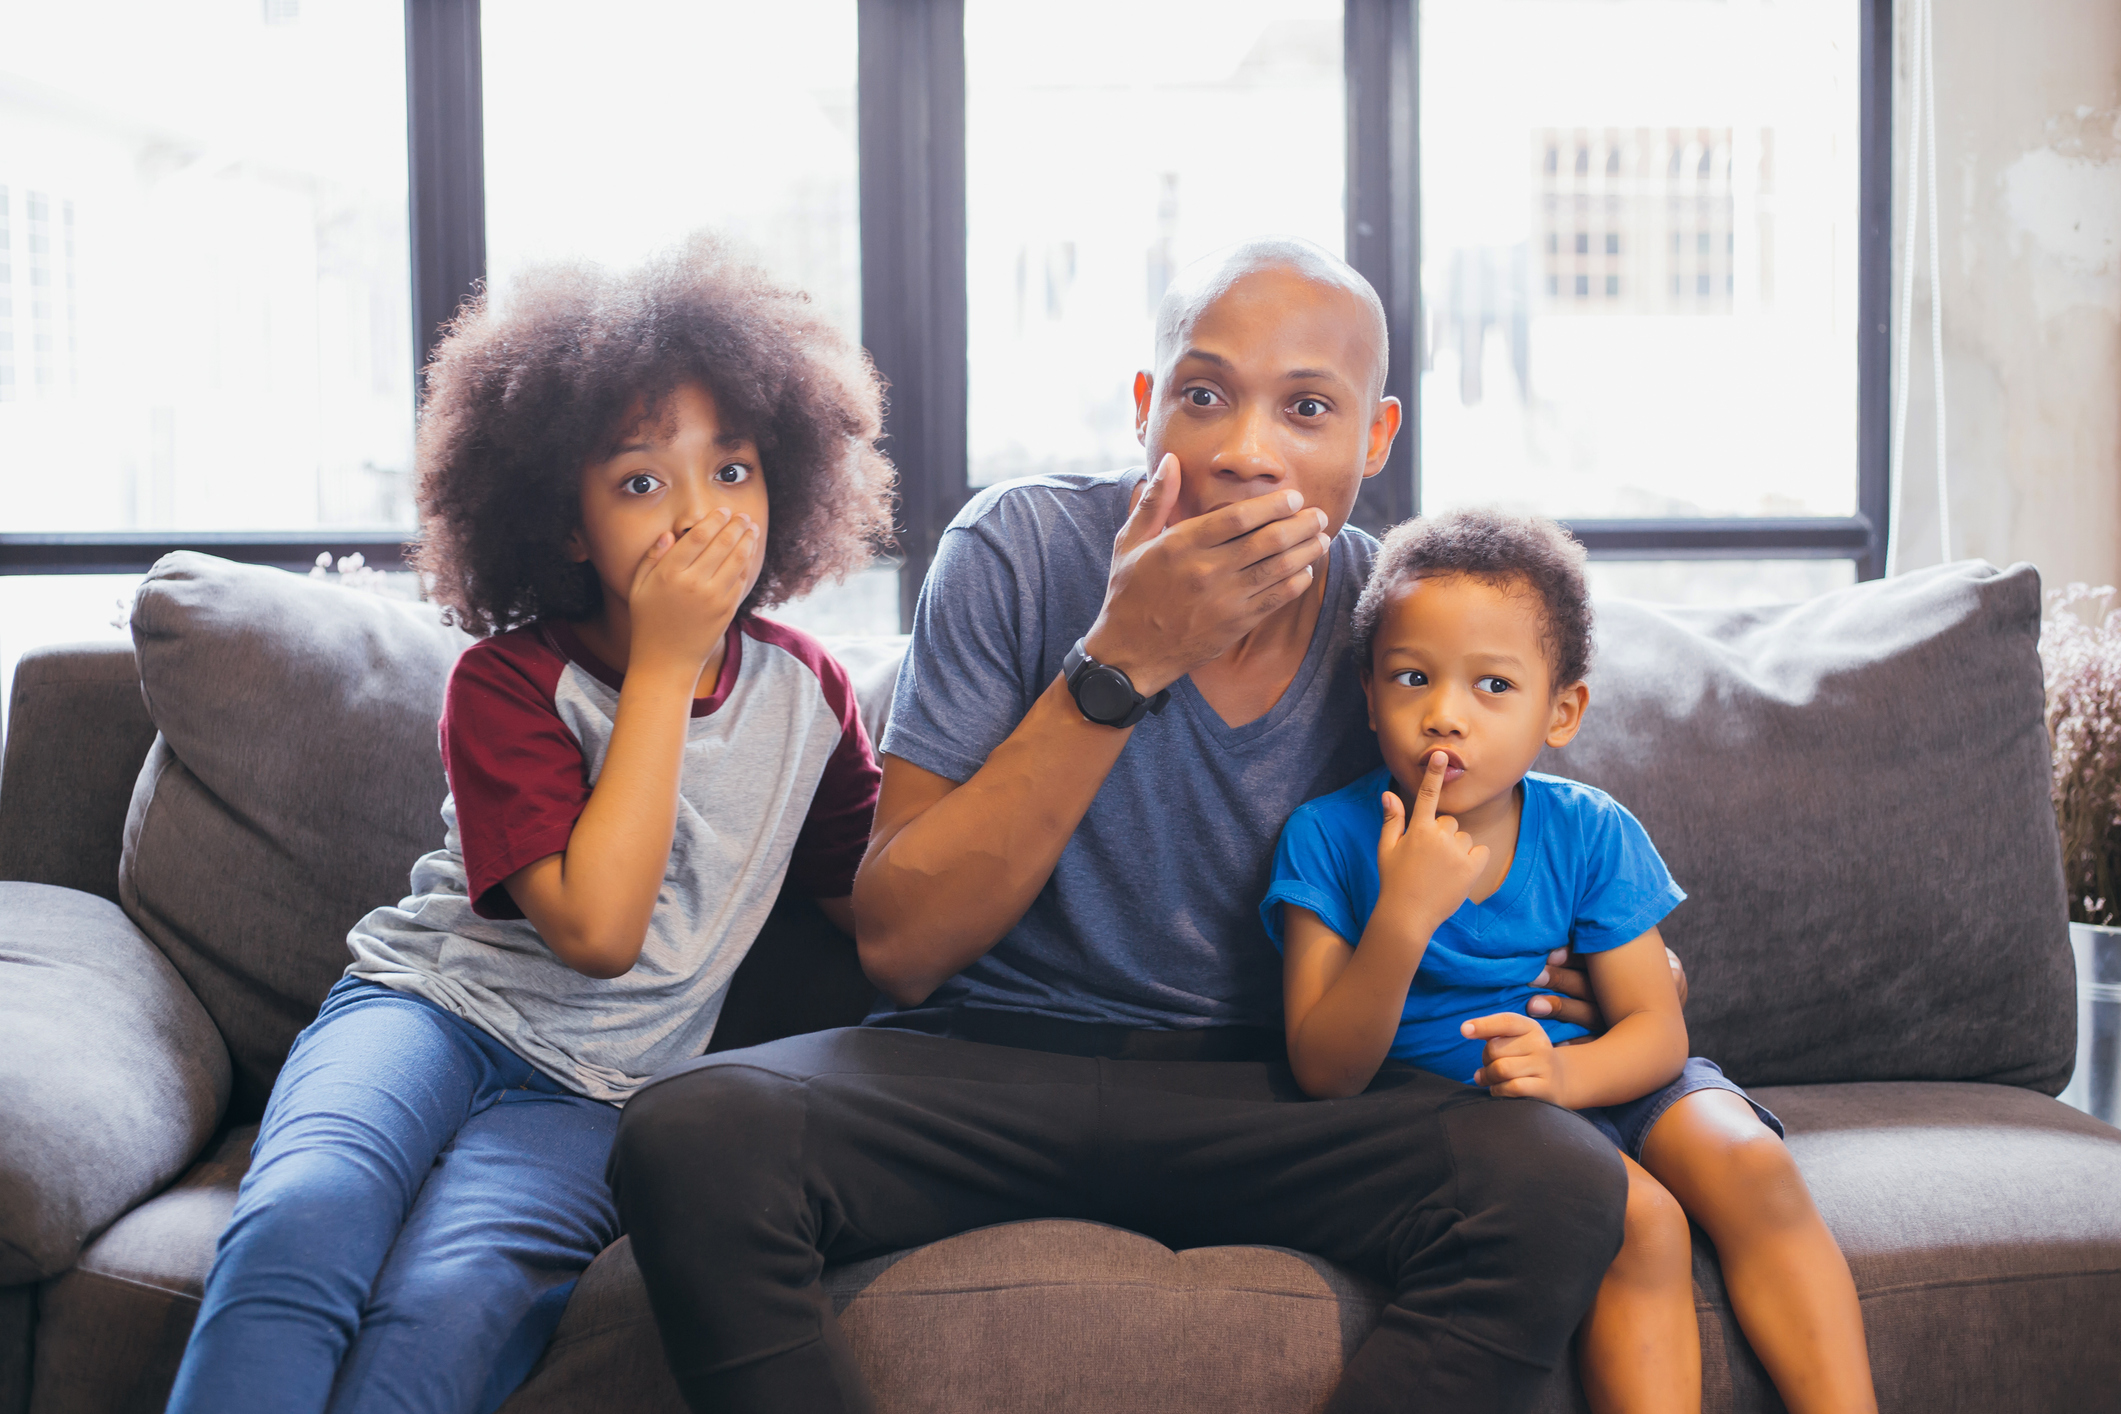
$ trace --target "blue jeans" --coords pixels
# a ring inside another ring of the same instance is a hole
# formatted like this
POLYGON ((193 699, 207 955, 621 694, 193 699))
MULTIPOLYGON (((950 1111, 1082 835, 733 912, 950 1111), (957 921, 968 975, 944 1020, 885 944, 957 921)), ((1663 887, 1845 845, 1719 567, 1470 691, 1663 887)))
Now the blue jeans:
POLYGON ((619 1232, 604 1169, 620 1116, 616 1107, 566 1091, 485 1032, 425 1001, 366 981, 342 978, 296 1043, 276 1083, 229 1225, 222 1235, 168 1409, 176 1412, 491 1411, 522 1382, 552 1334, 581 1271, 619 1232))

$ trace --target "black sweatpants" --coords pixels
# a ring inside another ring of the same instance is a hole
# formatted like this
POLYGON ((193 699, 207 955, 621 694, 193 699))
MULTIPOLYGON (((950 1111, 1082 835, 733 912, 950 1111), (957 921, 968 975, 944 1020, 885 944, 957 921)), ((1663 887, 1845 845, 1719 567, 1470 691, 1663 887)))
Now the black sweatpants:
POLYGON ((1585 1312, 1621 1239, 1626 1177, 1613 1146, 1576 1115, 1534 1100, 1505 1100, 1393 1062, 1356 1098, 1308 1101, 1283 1062, 1102 1060, 880 1028, 822 1032, 707 1057, 659 1077, 626 1104, 612 1162, 613 1184, 677 1383, 694 1411, 851 1411, 871 1408, 868 1393, 819 1281, 823 1266, 923 1244, 978 1226, 1042 1217, 1083 1218, 1136 1230, 1174 1248, 1260 1243, 1306 1250, 1376 1279, 1396 1294, 1380 1325, 1350 1361, 1329 1410, 1507 1411, 1527 1408, 1585 1312))

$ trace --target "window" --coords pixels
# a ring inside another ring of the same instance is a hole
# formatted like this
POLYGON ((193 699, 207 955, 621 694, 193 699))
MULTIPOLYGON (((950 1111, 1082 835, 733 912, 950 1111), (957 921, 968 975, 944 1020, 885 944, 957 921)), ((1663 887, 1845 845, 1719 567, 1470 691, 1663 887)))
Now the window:
POLYGON ((105 4, 19 7, 10 14, 0 73, 12 94, 0 121, 0 498, 7 532, 308 530, 320 527, 410 528, 411 370, 403 8, 386 0, 313 0, 300 5, 176 5, 157 0, 112 0, 105 4))
POLYGON ((1858 301, 1863 7, 1845 0, 1785 0, 1766 6, 1554 0, 1420 0, 1422 282, 1430 327, 1444 331, 1422 376, 1419 461, 1423 507, 1502 502, 1576 520, 1855 519, 1859 492, 1858 301), (1522 268, 1525 243, 1552 252, 1557 228, 1583 209, 1605 213, 1603 299, 1586 300, 1588 277, 1565 264, 1470 307, 1452 273, 1470 258, 1497 272, 1522 268), (1578 154, 1566 171, 1538 159, 1560 146, 1578 154), (1553 299, 1557 275, 1575 298, 1553 299))
MULTIPOLYGON (((796 0, 777 6, 632 0, 587 9, 546 0, 114 0, 93 8, 46 5, 13 20, 0 71, 15 91, 0 136, 0 574, 138 570, 178 544, 303 567, 324 550, 390 564, 410 525, 411 370, 465 292, 551 256, 627 261, 704 222, 724 225, 861 334, 893 388, 887 443, 902 472, 906 588, 917 587, 939 532, 975 485, 1030 472, 1135 460, 1126 384, 1148 354, 1150 309, 1176 268, 1217 243, 1285 231, 1345 252, 1383 297, 1408 430, 1355 512, 1371 528, 1427 507, 1500 499, 1562 515, 1606 567, 1676 554, 1725 566, 1632 583, 1797 585, 1808 562, 1881 574, 1886 503, 1891 10, 1885 0, 1290 0, 1131 0, 1042 8, 995 0, 796 0), (558 102, 555 72, 588 64, 627 76, 625 104, 558 102), (104 436, 68 478, 34 477, 90 408, 104 436), (1028 377, 1045 394, 1028 408, 1011 383, 1028 377), (705 103, 699 55, 718 56, 705 103), (1222 141, 1182 141, 1212 119, 1222 141), (1246 177, 1274 171, 1271 202, 1246 177)), ((848 600, 907 614, 912 597, 865 584, 848 600)))
POLYGON ((1342 249, 1345 105, 1339 0, 1226 3, 1207 14, 1188 0, 1094 0, 1065 7, 1027 6, 1016 0, 967 0, 964 19, 969 481, 972 487, 1039 472, 1114 470, 1140 461, 1131 394, 1132 374, 1149 363, 1155 309, 1179 268, 1218 246, 1263 233, 1300 235, 1338 253, 1342 249), (1261 203, 1260 176, 1274 173, 1274 199, 1261 203))
POLYGON ((513 275, 535 262, 579 257, 622 268, 708 225, 729 233, 779 276, 808 291, 852 336, 859 337, 861 300, 855 114, 856 0, 779 0, 768 6, 733 0, 628 0, 596 6, 592 23, 575 0, 506 0, 481 8, 487 277, 502 298, 513 275), (622 76, 623 101, 556 101, 555 80, 562 73, 622 76), (705 82, 701 56, 724 55, 705 82))

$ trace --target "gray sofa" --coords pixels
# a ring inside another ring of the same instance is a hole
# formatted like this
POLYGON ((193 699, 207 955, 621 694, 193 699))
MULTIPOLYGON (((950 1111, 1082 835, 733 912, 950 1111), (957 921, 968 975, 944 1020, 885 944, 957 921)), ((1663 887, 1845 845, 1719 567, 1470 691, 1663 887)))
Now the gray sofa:
MULTIPOLYGON (((2074 1010, 2034 647, 2040 598, 2033 571, 1962 564, 1779 608, 1698 612, 1603 604, 1590 725, 1548 768, 1600 783, 1637 810, 1691 896, 1666 928, 1691 972, 1693 1041, 1774 1108, 1855 1273, 1886 1410, 2044 1411, 2121 1403, 2121 1134, 2053 1101, 2072 1061, 2074 1010)), ((418 606, 191 554, 161 563, 135 603, 134 646, 45 649, 21 660, 0 786, 0 960, 0 1414, 160 1409, 278 1061, 343 965, 347 924, 403 889, 408 863, 439 838, 435 712, 459 637, 418 606)), ((1366 1276, 1273 1248, 1171 1251, 1140 1235, 1075 1221, 997 1227, 831 1271, 827 1280, 884 1410, 1296 1411, 1317 1408, 1382 1297, 1366 1276)), ((625 1240, 582 1279, 554 1342, 508 1411, 679 1410, 625 1240)), ((735 983, 716 1048, 854 1020, 869 999, 848 945, 803 901, 785 898, 735 983)), ((1708 1411, 1781 1408, 1733 1322, 1712 1250, 1696 1238, 1708 1411)), ((896 643, 846 645, 873 726, 886 709, 896 643)), ((1583 1407, 1570 1370, 1550 1381, 1546 1410, 1583 1407)))

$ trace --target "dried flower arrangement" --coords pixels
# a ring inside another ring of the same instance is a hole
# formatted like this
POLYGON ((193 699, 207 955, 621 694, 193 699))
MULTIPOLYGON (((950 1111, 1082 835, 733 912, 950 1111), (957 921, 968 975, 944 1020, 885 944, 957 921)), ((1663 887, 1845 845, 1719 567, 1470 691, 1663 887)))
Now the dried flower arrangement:
POLYGON ((2046 721, 2052 749, 2051 791, 2061 838, 2064 873, 2072 922, 2111 925, 2121 922, 2121 791, 2121 610, 2113 607, 2115 589, 2075 583, 2047 595, 2048 611, 2038 644, 2045 677, 2046 721))

